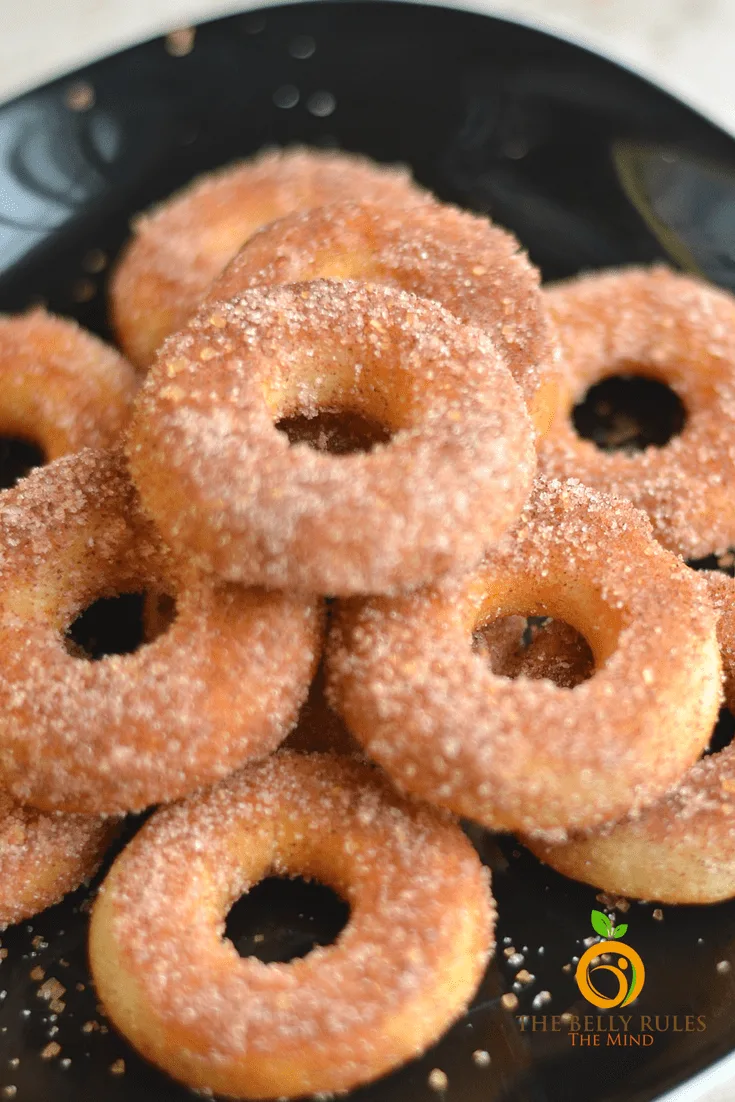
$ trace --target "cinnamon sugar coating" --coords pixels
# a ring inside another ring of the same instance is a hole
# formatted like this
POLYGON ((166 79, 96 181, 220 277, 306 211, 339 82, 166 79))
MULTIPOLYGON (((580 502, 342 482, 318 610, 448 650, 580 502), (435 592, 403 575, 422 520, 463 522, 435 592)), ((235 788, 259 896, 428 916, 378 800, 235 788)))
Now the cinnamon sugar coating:
POLYGON ((292 214, 260 230, 246 244, 211 287, 204 302, 233 298, 251 287, 323 279, 352 279, 385 284, 438 302, 457 317, 489 334, 522 390, 537 432, 545 433, 555 413, 558 385, 555 344, 539 287, 539 275, 514 237, 485 218, 439 202, 426 202, 408 209, 398 205, 345 202, 292 214))
POLYGON ((353 197, 395 205, 401 209, 425 200, 425 194, 402 167, 380 165, 366 157, 340 152, 295 147, 263 153, 196 178, 193 182, 135 220, 133 237, 125 249, 113 275, 110 293, 111 316, 122 347, 135 365, 146 369, 165 338, 182 327, 198 306, 206 290, 249 237, 261 227, 290 213, 353 197))
MULTIPOLYGON (((541 859, 563 874, 618 895, 670 903, 705 904, 735 897, 735 742, 703 758, 694 765, 676 787, 660 801, 637 815, 593 833, 574 836, 566 845, 558 846, 529 842, 530 847, 541 859)), ((725 700, 729 709, 735 708, 735 580, 722 574, 714 573, 707 575, 718 616, 718 635, 723 661, 725 700)))
POLYGON ((720 667, 713 612, 704 581, 654 540, 647 518, 628 503, 596 493, 578 483, 540 480, 520 519, 473 574, 402 598, 346 602, 329 645, 328 663, 331 700, 369 756, 381 764, 400 787, 492 828, 563 838, 570 829, 592 826, 653 802, 684 774, 705 746, 716 717, 720 698, 720 667), (565 621, 584 635, 594 655, 596 673, 573 689, 560 688, 549 680, 509 679, 493 674, 485 657, 471 651, 472 632, 482 625, 507 615, 547 615, 565 621))
POLYGON ((173 558, 142 514, 119 453, 86 450, 34 472, 0 500, 0 782, 21 802, 43 808, 95 814, 133 810, 176 797, 223 776, 251 758, 274 750, 293 724, 316 665, 322 633, 322 614, 316 603, 280 594, 213 585, 173 558), (74 655, 65 645, 64 634, 79 613, 99 597, 149 590, 168 593, 176 599, 177 616, 167 632, 131 654, 109 655, 95 662, 74 655))
POLYGON ((57 317, 38 307, 22 315, 0 315, 0 435, 25 439, 38 444, 49 461, 84 447, 102 448, 113 445, 126 425, 130 415, 137 382, 132 368, 116 351, 69 319, 57 317))
POLYGON ((140 392, 128 440, 129 465, 144 505, 172 546, 193 557, 202 568, 233 581, 336 595, 391 591, 476 564, 485 549, 515 520, 530 490, 536 460, 531 427, 520 391, 485 335, 464 325, 436 304, 386 287, 348 282, 317 281, 305 284, 250 290, 234 300, 207 305, 183 331, 167 341, 140 392), (322 410, 359 412, 389 427, 393 438, 367 452, 335 456, 289 441, 275 426, 280 419, 298 414, 312 417, 322 410))
POLYGON ((574 477, 595 488, 625 497, 649 514, 657 538, 669 549, 689 559, 724 551, 735 542, 735 373, 735 299, 730 293, 660 267, 648 269, 632 268, 596 273, 546 289, 546 303, 558 331, 567 392, 539 454, 542 472, 551 477, 574 477), (606 453, 575 433, 570 413, 591 385, 610 375, 644 375, 669 385, 683 403, 687 419, 682 432, 665 445, 630 454, 619 451, 606 453))
POLYGON ((144 1056, 189 1086, 244 1098, 273 1098, 347 1089, 375 1078, 424 1051, 465 1010, 481 978, 493 944, 494 909, 486 871, 460 829, 447 815, 401 798, 371 766, 328 755, 300 755, 282 751, 213 788, 154 814, 117 860, 97 897, 90 928, 90 961, 97 991, 112 1022, 144 1056), (332 887, 350 906, 349 922, 333 944, 286 963, 265 964, 254 957, 242 958, 223 934, 228 908, 257 882, 270 875, 314 878, 332 887))
POLYGON ((46 813, 19 805, 8 793, 0 791, 0 928, 31 917, 55 903, 94 874, 105 851, 117 831, 117 825, 113 820, 58 813, 46 813))

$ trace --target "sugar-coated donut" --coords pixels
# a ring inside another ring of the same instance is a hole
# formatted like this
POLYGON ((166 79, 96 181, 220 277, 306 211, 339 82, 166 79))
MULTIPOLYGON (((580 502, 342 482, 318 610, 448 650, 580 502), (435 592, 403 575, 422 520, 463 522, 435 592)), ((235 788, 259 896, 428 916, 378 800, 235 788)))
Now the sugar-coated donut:
POLYGON ((337 595, 384 592, 476 564, 483 552, 516 518, 531 488, 535 459, 531 426, 520 391, 486 336, 458 321, 436 304, 384 286, 317 280, 306 284, 251 289, 236 299, 204 307, 181 333, 167 341, 140 392, 127 442, 131 471, 144 505, 168 541, 207 570, 234 581, 337 595), (323 409, 363 413, 386 426, 394 435, 368 452, 332 456, 303 444, 292 446, 275 423, 298 413, 312 418, 323 409))
POLYGON ((90 961, 96 989, 110 1019, 140 1053, 189 1086, 236 1097, 267 1098, 346 1090, 383 1074, 424 1051, 465 1010, 481 978, 493 943, 494 908, 485 870, 457 824, 437 811, 402 799, 371 766, 328 755, 300 755, 282 751, 209 790, 156 813, 119 856, 99 893, 90 924, 90 961), (241 957, 222 933, 228 909, 239 896, 267 875, 312 877, 332 887, 350 906, 350 919, 335 943, 284 964, 241 957))
POLYGON ((116 351, 69 319, 57 317, 38 307, 22 315, 0 315, 0 434, 27 440, 37 445, 49 461, 87 446, 95 448, 108 447, 115 443, 128 421, 137 384, 133 369, 116 351))
POLYGON ((121 345, 134 364, 145 369, 166 337, 186 324, 210 284, 250 236, 261 227, 289 213, 355 196, 403 208, 424 200, 426 194, 413 182, 407 169, 377 164, 368 158, 340 152, 295 147, 265 153, 206 174, 134 221, 134 234, 115 270, 111 285, 111 314, 121 345))
POLYGON ((328 664, 331 700, 365 750, 400 787, 489 827, 564 838, 568 830, 598 824, 654 801, 682 776, 706 744, 717 715, 720 696, 720 666, 714 615, 703 580, 654 540, 647 518, 627 502, 598 494, 577 483, 540 480, 517 525, 488 554, 481 568, 471 575, 401 598, 346 602, 331 640, 328 664), (482 625, 512 614, 555 617, 585 636, 595 658, 595 675, 570 690, 549 681, 499 677, 470 645, 473 632, 482 625))
MULTIPOLYGON (((735 744, 731 744, 697 762, 670 794, 638 815, 589 834, 574 835, 565 845, 557 846, 530 841, 528 846, 544 861, 566 876, 591 884, 613 894, 668 903, 691 904, 713 903, 735 896, 735 744)), ((725 678, 725 699, 730 710, 735 710, 735 581, 721 573, 710 576, 713 600, 720 613, 718 628, 725 678)))
POLYGON ((94 874, 105 851, 117 831, 117 824, 114 820, 59 813, 46 813, 19 805, 8 793, 0 791, 0 928, 31 917, 59 901, 68 892, 73 890, 94 874))
POLYGON ((545 433, 555 412, 558 388, 556 349, 539 286, 539 275, 512 235, 484 218, 439 202, 427 202, 409 209, 398 205, 344 202, 289 215, 255 233, 212 286, 205 301, 229 299, 256 285, 292 283, 323 278, 355 279, 386 284, 439 302, 455 316, 489 333, 522 390, 537 432, 545 433))
POLYGON ((252 757, 273 751, 292 726, 311 680, 321 641, 322 617, 316 603, 284 595, 213 585, 173 559, 142 514, 119 453, 86 450, 33 472, 0 501, 0 783, 25 805, 93 814, 136 810, 158 801, 175 798, 227 774, 252 757), (168 593, 176 600, 176 616, 168 631, 131 654, 112 654, 92 662, 66 648, 64 634, 80 612, 99 597, 149 590, 168 593))
POLYGON ((559 478, 576 477, 589 486, 628 498, 649 514, 657 537, 666 547, 689 559, 724 551, 735 542, 735 343, 735 299, 731 294, 660 267, 620 269, 590 275, 547 289, 546 302, 558 332, 567 387, 556 418, 541 447, 540 462, 545 474, 559 478), (571 410, 592 385, 609 376, 633 374, 666 383, 682 401, 687 418, 682 432, 664 445, 631 454, 601 451, 595 444, 578 436, 571 422, 571 410))

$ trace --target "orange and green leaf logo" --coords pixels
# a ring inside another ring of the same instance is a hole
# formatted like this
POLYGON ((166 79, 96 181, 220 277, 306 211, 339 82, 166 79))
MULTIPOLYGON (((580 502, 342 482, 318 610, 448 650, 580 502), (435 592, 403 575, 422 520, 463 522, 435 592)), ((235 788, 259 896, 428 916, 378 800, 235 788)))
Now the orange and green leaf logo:
POLYGON ((602 1009, 608 1009, 626 1006, 639 996, 645 983, 645 969, 642 959, 636 951, 619 940, 627 933, 627 924, 613 926, 609 918, 601 911, 593 910, 590 915, 594 931, 605 940, 591 946, 580 958, 575 976, 581 994, 592 1004, 602 1009), (601 972, 611 974, 617 983, 618 990, 611 998, 596 987, 595 974, 601 972), (614 962, 601 960, 609 954, 617 958, 614 962))

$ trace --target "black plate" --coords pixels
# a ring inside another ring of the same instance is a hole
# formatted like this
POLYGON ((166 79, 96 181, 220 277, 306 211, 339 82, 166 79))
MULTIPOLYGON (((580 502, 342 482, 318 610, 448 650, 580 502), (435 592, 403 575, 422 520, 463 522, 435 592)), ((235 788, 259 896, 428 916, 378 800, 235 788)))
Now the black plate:
MULTIPOLYGON (((131 214, 206 169, 271 143, 305 142, 362 151, 382 160, 403 160, 441 197, 487 212, 516 231, 548 279, 568 275, 583 268, 668 257, 725 285, 735 285, 735 142, 664 93, 610 62, 534 30, 482 16, 438 8, 376 3, 307 3, 224 19, 198 28, 193 51, 177 58, 158 40, 130 49, 20 98, 0 109, 0 308, 14 311, 40 299, 105 335, 105 266, 125 239, 131 214)), ((433 1067, 447 1072, 449 1102, 645 1102, 735 1048, 734 973, 715 969, 718 961, 735 959, 735 904, 704 908, 665 908, 662 921, 648 905, 631 906, 627 939, 646 961, 647 981, 636 1013, 707 1016, 705 1033, 659 1033, 650 1048, 573 1050, 565 1033, 520 1033, 515 1017, 498 1003, 516 973, 499 953, 469 1014, 424 1059, 354 1095, 366 1102, 424 1102, 438 1097, 427 1081, 433 1067), (490 1052, 491 1064, 480 1068, 471 1057, 476 1049, 490 1052)), ((83 893, 2 936, 8 956, 0 965, 0 1089, 20 1102, 92 1100, 166 1102, 191 1096, 136 1058, 120 1038, 84 1023, 101 1022, 85 966, 83 893), (55 1019, 29 974, 37 964, 65 985, 64 1008, 55 1019), (52 1039, 61 1053, 44 1061, 39 1054, 52 1039), (124 1076, 109 1070, 118 1058, 126 1060, 124 1076)), ((552 993, 541 1013, 590 1012, 563 966, 581 951, 596 893, 546 871, 512 842, 480 841, 496 869, 500 948, 514 944, 537 979, 519 993, 519 1012, 528 1012, 539 991, 552 993)), ((328 935, 340 918, 307 891, 298 907, 265 892, 258 913, 239 913, 241 945, 259 923, 267 944, 309 945, 313 927, 328 935)))

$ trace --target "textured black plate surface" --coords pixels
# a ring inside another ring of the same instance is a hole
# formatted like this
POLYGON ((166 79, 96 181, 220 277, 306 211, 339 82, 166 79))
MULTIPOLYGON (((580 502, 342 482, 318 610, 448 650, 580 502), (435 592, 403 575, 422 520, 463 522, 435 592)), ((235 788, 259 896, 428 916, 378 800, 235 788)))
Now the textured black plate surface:
MULTIPOLYGON (((198 29, 192 52, 177 58, 159 39, 100 62, 0 108, 0 309, 20 309, 39 299, 105 335, 105 280, 109 262, 125 238, 130 215, 205 169, 268 145, 297 141, 342 147, 410 164, 419 179, 443 197, 491 214, 517 232, 548 279, 571 274, 582 268, 667 257, 724 285, 735 286, 735 142, 704 120, 637 77, 579 48, 527 28, 455 10, 375 3, 307 3, 219 20, 198 29)), ((590 1013, 564 966, 581 952, 596 894, 546 871, 511 842, 480 840, 496 872, 500 951, 469 1014, 424 1059, 355 1094, 366 1102, 422 1102, 439 1097, 427 1081, 433 1067, 446 1071, 448 1102, 644 1102, 735 1048, 735 974, 715 966, 735 958, 735 905, 681 909, 633 905, 627 915, 629 942, 644 958, 648 979, 635 1013, 706 1016, 706 1032, 660 1032, 650 1048, 573 1050, 565 1033, 520 1033, 515 1016, 499 1004, 516 975, 501 950, 511 943, 536 979, 520 991, 518 1013, 531 1012, 533 999, 546 990, 552 997, 537 1014, 590 1013), (479 1067, 471 1056, 476 1049, 490 1052, 491 1064, 479 1067)), ((105 1097, 112 1102, 171 1102, 191 1096, 137 1059, 121 1039, 103 1029, 86 969, 83 893, 1 937, 8 956, 0 964, 0 1092, 21 1102, 78 1102, 105 1097), (64 1008, 56 1016, 37 994, 40 982, 29 975, 36 965, 65 985, 64 1008), (40 1057, 50 1040, 61 1046, 58 1054, 40 1057)), ((254 932, 295 952, 339 928, 341 914, 308 888, 291 909, 281 893, 261 893, 259 911, 241 907, 233 935, 242 949, 254 946, 254 932)))

